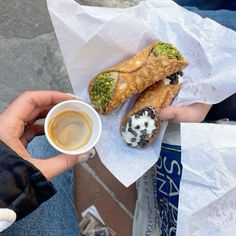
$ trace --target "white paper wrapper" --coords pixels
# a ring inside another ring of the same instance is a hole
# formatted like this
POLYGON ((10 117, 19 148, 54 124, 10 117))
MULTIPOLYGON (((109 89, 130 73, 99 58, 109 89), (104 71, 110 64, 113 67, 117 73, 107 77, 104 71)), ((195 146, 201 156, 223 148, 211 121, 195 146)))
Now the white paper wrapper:
MULTIPOLYGON (((236 89, 235 71, 236 65, 236 33, 224 27, 209 19, 205 19, 180 7, 170 0, 161 0, 145 1, 134 7, 125 9, 120 9, 93 7, 81 6, 73 0, 47 0, 49 11, 74 91, 78 95, 83 95, 88 102, 88 94, 87 89, 89 81, 99 72, 128 58, 150 43, 157 39, 169 42, 177 46, 190 63, 185 72, 183 87, 174 104, 189 104, 195 102, 217 103, 234 93, 236 89)), ((143 150, 133 149, 125 145, 121 139, 119 129, 121 118, 130 105, 130 100, 121 109, 106 117, 102 117, 103 131, 101 139, 96 147, 102 162, 113 174, 119 180, 127 187, 141 176, 156 162, 159 155, 161 143, 166 124, 162 126, 162 130, 153 145, 143 150)))
POLYGON ((218 236, 224 236, 235 235, 236 229, 236 141, 236 126, 213 124, 186 124, 181 124, 181 130, 182 154, 181 159, 183 166, 182 178, 180 186, 179 205, 177 232, 177 236, 207 236, 211 235, 218 236))

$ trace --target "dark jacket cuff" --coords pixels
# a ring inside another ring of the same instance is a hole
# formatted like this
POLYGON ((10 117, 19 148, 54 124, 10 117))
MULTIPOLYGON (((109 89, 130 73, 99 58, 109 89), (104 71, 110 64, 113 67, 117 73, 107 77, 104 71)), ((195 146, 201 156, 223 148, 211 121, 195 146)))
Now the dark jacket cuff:
POLYGON ((39 170, 29 162, 23 159, 5 144, 0 140, 0 204, 0 208, 7 208, 11 209, 15 211, 17 215, 17 220, 21 219, 33 211, 43 203, 53 196, 57 192, 51 182, 49 182, 39 170))

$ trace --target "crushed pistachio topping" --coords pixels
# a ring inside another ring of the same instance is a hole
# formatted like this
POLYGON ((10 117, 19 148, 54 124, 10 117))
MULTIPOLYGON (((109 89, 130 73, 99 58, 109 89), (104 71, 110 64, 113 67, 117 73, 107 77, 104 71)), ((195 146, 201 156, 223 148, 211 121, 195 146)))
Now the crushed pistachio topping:
POLYGON ((104 72, 100 74, 99 74, 95 80, 93 82, 92 87, 91 100, 96 109, 97 109, 101 112, 105 112, 106 108, 107 105, 111 98, 113 94, 114 90, 118 77, 118 73, 116 72, 104 72))
POLYGON ((168 58, 169 59, 175 59, 179 60, 184 59, 182 55, 175 46, 172 45, 168 43, 160 42, 154 46, 153 51, 152 51, 154 56, 164 56, 168 58))

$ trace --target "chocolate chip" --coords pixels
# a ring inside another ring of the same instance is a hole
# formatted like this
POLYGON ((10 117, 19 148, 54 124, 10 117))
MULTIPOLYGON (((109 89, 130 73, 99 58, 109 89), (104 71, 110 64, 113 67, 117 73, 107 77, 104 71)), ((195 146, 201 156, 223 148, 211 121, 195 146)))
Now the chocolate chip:
POLYGON ((135 117, 136 119, 140 118, 140 116, 136 114, 135 113, 135 117))
POLYGON ((131 141, 132 142, 136 142, 136 138, 132 138, 131 141))
POLYGON ((142 148, 143 147, 143 143, 140 141, 138 144, 138 146, 142 148))
POLYGON ((151 116, 153 113, 154 112, 150 109, 148 112, 148 116, 151 116))
POLYGON ((149 139, 149 135, 147 133, 146 135, 142 135, 140 136, 141 140, 145 140, 145 141, 149 139))
POLYGON ((176 80, 171 80, 170 84, 175 85, 173 84, 178 84, 178 79, 176 80))
POLYGON ((155 114, 152 114, 151 117, 151 119, 155 119, 155 114))
POLYGON ((132 144, 131 143, 127 143, 128 146, 132 146, 132 144))
POLYGON ((169 76, 165 77, 168 78, 170 80, 170 84, 178 84, 179 78, 178 79, 178 74, 182 74, 182 71, 180 71, 175 73, 174 73, 169 76))
POLYGON ((132 121, 131 117, 129 117, 128 122, 130 125, 132 122, 132 121))
POLYGON ((179 75, 182 77, 183 76, 183 72, 181 71, 179 71, 179 75))
POLYGON ((147 135, 147 129, 143 129, 145 130, 141 130, 141 133, 145 135, 146 133, 147 135))
POLYGON ((148 127, 148 122, 146 122, 144 123, 145 127, 148 127))
POLYGON ((135 126, 135 129, 140 129, 140 125, 136 125, 138 126, 135 126))
POLYGON ((137 132, 133 130, 129 132, 132 133, 136 138, 138 136, 137 132))
POLYGON ((128 131, 136 137, 137 137, 138 134, 136 134, 138 133, 131 128, 128 128, 128 131))
POLYGON ((143 148, 147 146, 149 142, 145 140, 141 140, 138 144, 138 147, 139 145, 142 149, 143 148))

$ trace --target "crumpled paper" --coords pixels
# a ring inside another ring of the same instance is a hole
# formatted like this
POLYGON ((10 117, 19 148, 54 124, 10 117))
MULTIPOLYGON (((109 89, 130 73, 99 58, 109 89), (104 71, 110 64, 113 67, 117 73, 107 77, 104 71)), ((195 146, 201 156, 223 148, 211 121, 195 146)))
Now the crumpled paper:
MULTIPOLYGON (((235 69, 236 65, 236 33, 209 19, 205 19, 179 6, 171 0, 153 0, 145 1, 134 7, 121 9, 82 6, 72 0, 47 0, 48 8, 73 88, 76 94, 84 96, 85 100, 89 101, 87 89, 89 81, 99 72, 128 58, 150 43, 157 39, 169 42, 177 46, 189 62, 189 66, 184 71, 184 81, 182 89, 173 103, 179 105, 190 104, 194 102, 216 103, 225 99, 236 91, 235 69)), ((122 107, 108 116, 102 117, 103 130, 101 138, 96 147, 102 162, 121 183, 128 187, 141 176, 157 161, 164 132, 167 124, 165 123, 153 145, 143 150, 127 147, 120 137, 119 128, 121 119, 130 106, 132 98, 122 107)))
POLYGON ((231 125, 213 124, 201 124, 183 123, 181 126, 181 140, 182 144, 181 149, 182 150, 181 159, 183 166, 182 178, 180 185, 179 205, 178 210, 178 217, 177 236, 207 236, 211 235, 218 236, 224 236, 235 235, 236 229, 236 141, 236 126, 231 125))

